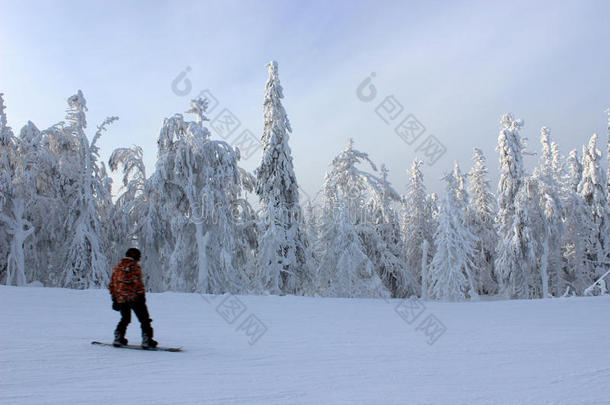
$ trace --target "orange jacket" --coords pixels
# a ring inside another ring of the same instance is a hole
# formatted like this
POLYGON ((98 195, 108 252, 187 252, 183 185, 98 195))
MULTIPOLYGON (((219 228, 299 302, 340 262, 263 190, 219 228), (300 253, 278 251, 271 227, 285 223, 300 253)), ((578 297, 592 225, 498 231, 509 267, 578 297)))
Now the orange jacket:
POLYGON ((142 279, 142 271, 140 265, 135 260, 126 257, 122 259, 113 271, 112 277, 109 286, 110 293, 114 301, 120 303, 135 302, 138 298, 138 296, 143 296, 145 293, 145 288, 142 279))

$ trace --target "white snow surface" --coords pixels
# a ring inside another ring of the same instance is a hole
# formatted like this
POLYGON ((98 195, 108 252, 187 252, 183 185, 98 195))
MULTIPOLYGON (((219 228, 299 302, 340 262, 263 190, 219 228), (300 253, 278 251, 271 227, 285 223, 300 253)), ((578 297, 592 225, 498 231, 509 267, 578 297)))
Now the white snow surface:
MULTIPOLYGON (((119 313, 112 311, 108 291, 0 286, 0 404, 420 404, 610 404, 610 296, 529 300, 465 302, 457 303, 424 302, 424 313, 410 325, 394 309, 400 300, 310 298, 290 296, 238 296, 246 311, 230 325, 216 310, 224 299, 234 300, 231 296, 205 296, 176 293, 148 294, 147 299, 157 340, 164 346, 183 346, 183 353, 137 351, 90 345, 91 340, 110 341, 119 313), (429 314, 435 315, 448 329, 432 346, 417 325, 429 314), (252 313, 266 325, 268 331, 251 346, 246 335, 236 329, 252 313)), ((133 343, 139 343, 139 325, 134 315, 126 337, 133 343)))

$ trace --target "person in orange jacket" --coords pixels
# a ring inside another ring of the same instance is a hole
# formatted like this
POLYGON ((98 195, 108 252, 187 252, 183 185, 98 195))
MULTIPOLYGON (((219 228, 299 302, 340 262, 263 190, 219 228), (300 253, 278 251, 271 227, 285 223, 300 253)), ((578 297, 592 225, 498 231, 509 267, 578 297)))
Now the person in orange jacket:
POLYGON ((139 262, 142 253, 136 248, 129 248, 124 257, 113 270, 112 277, 109 285, 109 289, 113 303, 112 308, 117 311, 120 311, 121 319, 115 330, 113 345, 119 347, 129 343, 125 337, 127 327, 131 320, 131 311, 133 310, 137 317, 141 325, 142 337, 142 347, 146 349, 156 347, 157 343, 153 338, 153 330, 151 326, 152 319, 150 319, 148 310, 146 305, 145 288, 142 279, 142 271, 139 262))

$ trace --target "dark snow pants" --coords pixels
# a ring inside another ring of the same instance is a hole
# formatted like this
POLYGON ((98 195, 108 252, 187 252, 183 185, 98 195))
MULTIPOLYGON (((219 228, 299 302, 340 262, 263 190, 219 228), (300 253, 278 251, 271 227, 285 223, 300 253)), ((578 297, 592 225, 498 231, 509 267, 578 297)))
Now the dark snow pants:
POLYGON ((120 333, 120 335, 124 337, 126 332, 127 327, 131 321, 131 310, 135 313, 141 325, 142 334, 153 338, 153 331, 151 325, 151 321, 144 296, 142 298, 135 302, 122 303, 120 306, 121 319, 117 326, 116 331, 120 333))

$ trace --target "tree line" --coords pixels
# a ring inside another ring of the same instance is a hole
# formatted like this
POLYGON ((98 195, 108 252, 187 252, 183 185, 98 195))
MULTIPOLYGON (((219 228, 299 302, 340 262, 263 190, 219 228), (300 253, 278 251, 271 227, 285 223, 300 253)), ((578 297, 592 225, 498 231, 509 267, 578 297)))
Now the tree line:
POLYGON ((445 191, 439 196, 426 190, 421 161, 416 159, 409 170, 410 180, 403 196, 388 182, 388 168, 376 165, 367 154, 356 149, 352 141, 331 161, 317 200, 301 205, 289 142, 292 129, 282 102, 284 96, 276 62, 269 62, 263 105, 262 160, 253 174, 240 167, 240 150, 221 140, 212 139, 206 124, 207 100, 193 99, 187 112, 195 118, 190 122, 178 113, 163 121, 157 144, 157 158, 153 174, 147 175, 141 147, 115 148, 107 163, 101 160, 97 141, 118 117, 108 117, 88 136, 87 103, 81 91, 69 98, 65 120, 41 131, 30 121, 16 135, 8 125, 2 93, 0 99, 0 280, 6 285, 40 285, 83 289, 106 287, 113 265, 129 246, 142 249, 147 289, 208 293, 289 294, 341 297, 416 297, 444 300, 474 299, 486 295, 508 298, 536 298, 605 293, 610 267, 610 174, 603 171, 595 134, 582 149, 563 156, 546 126, 539 132, 542 150, 537 167, 529 174, 524 165, 525 144, 519 133, 524 123, 509 113, 502 117, 498 141, 500 179, 496 190, 492 192, 485 155, 475 147, 472 168, 464 174, 458 164, 444 176, 445 191), (109 170, 122 174, 122 191, 113 200, 109 170))

